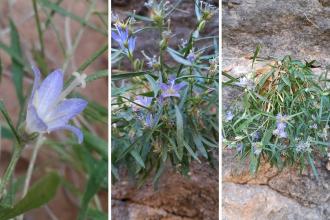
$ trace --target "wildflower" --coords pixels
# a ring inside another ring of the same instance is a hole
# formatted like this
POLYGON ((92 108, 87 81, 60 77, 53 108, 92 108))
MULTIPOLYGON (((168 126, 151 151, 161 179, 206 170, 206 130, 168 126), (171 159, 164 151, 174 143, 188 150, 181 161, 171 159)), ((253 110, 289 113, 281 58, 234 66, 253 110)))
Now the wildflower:
POLYGON ((185 48, 187 46, 188 42, 188 41, 183 39, 182 37, 180 40, 180 45, 178 45, 182 48, 185 48))
POLYGON ((258 131, 256 131, 252 133, 251 138, 252 136, 252 141, 258 141, 260 139, 260 135, 258 131))
POLYGON ((153 98, 152 97, 148 97, 142 96, 144 97, 140 96, 137 96, 135 101, 133 102, 137 104, 133 104, 133 106, 132 106, 134 111, 136 111, 140 109, 141 107, 142 106, 148 108, 151 104, 153 98))
POLYGON ((273 132, 273 134, 281 138, 287 138, 287 133, 285 131, 286 126, 287 126, 286 122, 288 121, 288 117, 286 115, 282 115, 280 112, 276 117, 276 123, 277 127, 273 132))
POLYGON ((132 55, 135 48, 136 41, 136 37, 129 37, 128 30, 127 26, 125 29, 121 28, 119 25, 115 25, 117 33, 113 31, 112 32, 112 38, 119 44, 121 49, 128 53, 130 55, 132 55))
POLYGON ((117 33, 113 31, 112 32, 112 38, 119 44, 122 49, 125 49, 127 44, 128 38, 128 28, 122 29, 119 25, 115 25, 117 33))
POLYGON ((232 120, 234 117, 233 113, 230 111, 228 111, 227 110, 225 119, 227 122, 232 120))
POLYGON ((217 11, 217 8, 214 6, 204 1, 200 1, 200 11, 201 9, 203 19, 208 20, 210 20, 217 11))
POLYGON ((249 90, 253 90, 255 87, 255 86, 254 82, 250 79, 249 79, 246 77, 241 77, 239 80, 239 82, 236 82, 235 85, 237 85, 237 86, 245 88, 249 90))
POLYGON ((171 97, 176 97, 180 98, 180 96, 179 91, 188 84, 184 83, 186 82, 183 82, 176 84, 175 83, 176 78, 174 77, 170 77, 169 82, 168 84, 162 83, 160 83, 160 87, 162 91, 162 98, 171 97))
POLYGON ((197 57, 195 53, 194 54, 194 49, 191 49, 189 54, 188 54, 187 58, 190 63, 193 63, 196 59, 197 57))
POLYGON ((243 144, 242 143, 238 143, 236 147, 237 153, 242 153, 243 149, 243 144))
POLYGON ((309 152, 309 154, 312 150, 310 147, 311 145, 309 141, 308 140, 305 142, 299 142, 297 146, 296 145, 296 150, 298 153, 309 152))
POLYGON ((153 55, 153 57, 151 57, 147 56, 143 50, 141 52, 147 60, 147 66, 150 68, 157 68, 160 64, 159 58, 158 60, 156 56, 157 55, 153 55))
POLYGON ((136 41, 136 37, 130 37, 128 40, 128 50, 129 54, 133 54, 133 52, 135 48, 136 41))
POLYGON ((218 61, 219 61, 217 57, 212 58, 214 59, 210 59, 209 63, 210 63, 209 73, 213 75, 213 74, 217 73, 218 69, 218 61))
POLYGON ((47 76, 40 85, 40 72, 36 67, 32 67, 35 78, 31 95, 27 107, 26 126, 25 131, 30 134, 35 132, 40 133, 49 133, 58 130, 68 130, 74 133, 77 137, 80 144, 83 139, 83 134, 78 128, 68 124, 69 121, 84 110, 87 105, 87 101, 79 98, 72 98, 66 99, 64 98, 80 85, 84 88, 86 84, 85 80, 86 76, 85 74, 74 73, 75 79, 67 88, 62 91, 63 87, 63 72, 60 70, 55 70, 47 76))
POLYGON ((324 138, 322 139, 327 140, 329 127, 328 124, 322 129, 321 138, 324 138))
POLYGON ((262 143, 260 142, 254 142, 256 143, 252 143, 253 150, 254 154, 258 156, 262 151, 262 143))
POLYGON ((144 6, 148 8, 152 8, 154 4, 154 1, 152 0, 148 0, 148 2, 146 2, 145 1, 144 6))
POLYGON ((153 115, 150 113, 146 115, 145 122, 145 127, 150 127, 148 128, 152 127, 153 119, 153 115))
POLYGON ((308 126, 313 129, 317 129, 318 127, 316 123, 313 123, 315 124, 308 126))
POLYGON ((145 107, 147 108, 151 105, 153 97, 146 97, 138 96, 136 97, 137 99, 133 102, 137 104, 133 104, 132 109, 133 107, 133 111, 135 111, 139 120, 144 121, 144 125, 147 127, 152 127, 153 117, 152 113, 141 111, 141 108, 145 107), (141 107, 142 106, 144 107, 141 107))

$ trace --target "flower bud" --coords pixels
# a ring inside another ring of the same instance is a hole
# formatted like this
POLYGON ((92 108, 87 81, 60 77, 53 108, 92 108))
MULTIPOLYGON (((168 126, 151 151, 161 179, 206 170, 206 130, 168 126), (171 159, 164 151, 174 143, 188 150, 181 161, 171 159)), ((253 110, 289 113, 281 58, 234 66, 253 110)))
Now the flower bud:
POLYGON ((204 20, 202 20, 199 25, 198 28, 199 33, 201 31, 205 28, 206 21, 204 20))

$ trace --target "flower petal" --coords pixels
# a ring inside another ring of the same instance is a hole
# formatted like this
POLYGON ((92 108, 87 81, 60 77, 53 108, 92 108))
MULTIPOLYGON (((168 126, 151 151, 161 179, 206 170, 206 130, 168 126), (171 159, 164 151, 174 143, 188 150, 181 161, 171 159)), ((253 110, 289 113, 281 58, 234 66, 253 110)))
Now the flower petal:
POLYGON ((33 97, 34 93, 39 87, 41 78, 41 74, 39 69, 35 66, 32 66, 32 68, 34 76, 34 82, 31 94, 31 98, 33 97))
POLYGON ((82 99, 76 98, 71 98, 73 99, 68 99, 61 102, 55 109, 51 111, 45 116, 44 120, 48 127, 48 131, 54 128, 63 126, 67 124, 70 119, 71 119, 83 111, 86 107, 88 103, 88 102, 82 99))
POLYGON ((180 98, 180 94, 176 92, 177 93, 170 93, 166 92, 162 94, 164 95, 163 96, 164 98, 169 97, 176 97, 180 98))
POLYGON ((37 91, 33 101, 33 103, 36 108, 38 114, 42 119, 50 110, 50 108, 54 107, 53 105, 57 100, 60 95, 63 88, 63 73, 62 71, 58 69, 49 74, 42 83, 37 91))
POLYGON ((47 126, 38 115, 36 110, 32 105, 28 107, 27 112, 26 121, 26 125, 27 131, 31 133, 35 132, 44 133, 47 131, 47 126))
POLYGON ((65 125, 60 127, 54 128, 50 131, 66 130, 70 131, 75 134, 78 140, 78 142, 80 145, 83 141, 83 134, 80 129, 71 125, 65 125))
POLYGON ((170 87, 170 86, 164 83, 160 83, 159 85, 162 91, 165 91, 169 89, 170 87))
POLYGON ((120 36, 116 33, 115 33, 113 30, 111 35, 114 40, 119 43, 121 42, 120 36))
POLYGON ((178 91, 182 89, 183 87, 187 86, 187 83, 185 82, 181 82, 179 83, 174 85, 173 88, 174 90, 178 91))

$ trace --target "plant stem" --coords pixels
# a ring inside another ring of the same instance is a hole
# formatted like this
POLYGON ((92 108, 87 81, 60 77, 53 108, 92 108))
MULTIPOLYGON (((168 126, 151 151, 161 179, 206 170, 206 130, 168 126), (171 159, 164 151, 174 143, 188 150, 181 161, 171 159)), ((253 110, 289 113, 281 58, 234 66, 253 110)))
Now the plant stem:
POLYGON ((38 12, 36 0, 32 0, 33 4, 33 9, 34 11, 36 24, 39 37, 40 44, 41 48, 41 54, 44 56, 45 55, 44 50, 44 46, 43 33, 41 29, 40 21, 38 12))
POLYGON ((14 151, 12 157, 8 166, 1 181, 0 182, 0 199, 1 199, 5 191, 6 186, 12 175, 14 171, 16 165, 20 157, 23 147, 19 145, 17 145, 14 147, 14 151))
MULTIPOLYGON (((39 136, 37 140, 36 145, 33 150, 33 151, 29 165, 25 181, 22 196, 23 199, 26 194, 27 194, 30 183, 32 176, 34 168, 34 167, 38 153, 43 143, 44 139, 42 135, 40 136, 39 136)), ((17 219, 19 220, 23 220, 24 214, 23 214, 17 219)))
POLYGON ((24 186, 23 191, 22 197, 24 197, 27 193, 28 189, 31 179, 33 172, 36 159, 37 156, 40 149, 42 145, 44 140, 43 136, 40 136, 37 140, 36 146, 34 147, 30 162, 29 161, 29 165, 26 177, 24 186))

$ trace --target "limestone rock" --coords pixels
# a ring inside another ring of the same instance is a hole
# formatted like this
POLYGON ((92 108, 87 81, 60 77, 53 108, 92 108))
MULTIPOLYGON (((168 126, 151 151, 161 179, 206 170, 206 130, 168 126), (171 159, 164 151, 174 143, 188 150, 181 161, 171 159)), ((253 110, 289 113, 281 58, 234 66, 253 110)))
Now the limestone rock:
POLYGON ((282 220, 286 219, 291 220, 326 220, 327 218, 321 210, 304 207, 294 200, 284 196, 264 185, 243 185, 231 183, 223 183, 223 220, 265 220, 263 219, 271 220, 282 220))

